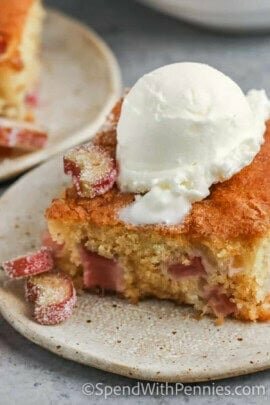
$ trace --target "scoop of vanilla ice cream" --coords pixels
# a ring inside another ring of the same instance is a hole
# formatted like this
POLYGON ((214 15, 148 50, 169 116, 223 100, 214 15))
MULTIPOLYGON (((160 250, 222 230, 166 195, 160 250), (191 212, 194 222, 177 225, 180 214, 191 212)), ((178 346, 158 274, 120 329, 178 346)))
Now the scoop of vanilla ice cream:
POLYGON ((221 72, 205 64, 193 63, 176 63, 158 69, 142 77, 134 86, 125 98, 117 129, 117 158, 119 166, 118 184, 122 192, 147 193, 137 197, 135 202, 121 211, 119 216, 124 220, 136 224, 159 223, 175 224, 181 222, 190 209, 193 202, 205 198, 209 193, 209 188, 212 184, 229 178, 251 162, 259 150, 264 138, 265 122, 270 113, 270 103, 264 91, 251 90, 246 97, 237 84, 221 72))

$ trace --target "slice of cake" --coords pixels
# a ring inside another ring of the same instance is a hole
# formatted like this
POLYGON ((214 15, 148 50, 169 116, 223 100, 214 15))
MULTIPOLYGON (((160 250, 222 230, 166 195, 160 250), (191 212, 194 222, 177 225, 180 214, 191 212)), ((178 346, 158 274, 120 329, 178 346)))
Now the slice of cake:
MULTIPOLYGON (((123 219, 122 212, 144 199, 147 193, 124 192, 119 181, 122 166, 118 167, 118 181, 106 191, 98 187, 104 172, 104 180, 112 170, 109 161, 119 161, 116 151, 118 140, 116 125, 123 113, 120 102, 111 115, 111 125, 96 135, 91 145, 80 148, 66 155, 65 171, 73 177, 73 186, 67 189, 64 196, 54 200, 46 213, 49 231, 52 239, 49 244, 56 247, 56 258, 59 267, 74 277, 82 278, 84 288, 94 290, 113 291, 135 303, 142 298, 153 297, 172 300, 178 303, 191 304, 202 313, 214 314, 219 320, 229 315, 244 320, 270 320, 270 178, 267 174, 270 170, 270 122, 267 127, 258 153, 254 155, 234 174, 213 183, 206 198, 199 198, 193 202, 191 208, 178 223, 167 223, 153 223, 150 211, 148 223, 137 223, 123 219), (96 147, 100 162, 95 161, 92 155, 96 147), (82 188, 80 182, 87 181, 88 187, 82 188)), ((160 102, 157 110, 168 114, 162 93, 151 89, 150 97, 157 96, 160 102)), ((125 104, 139 119, 144 120, 137 106, 131 104, 131 96, 125 104)), ((154 207, 170 207, 170 200, 160 201, 154 207)), ((196 92, 189 93, 188 100, 196 98, 196 92)), ((182 200, 179 199, 178 211, 182 210, 182 200)), ((167 126, 166 138, 168 143, 170 134, 167 126)), ((234 163, 239 157, 234 149, 234 163)), ((200 124, 199 117, 196 122, 196 131, 200 124)), ((155 109, 155 121, 160 122, 155 109)), ((154 107, 147 98, 149 109, 154 107)), ((170 120, 178 113, 174 110, 170 120)), ((167 190, 164 181, 161 186, 167 190)), ((142 179, 138 178, 137 188, 142 179)), ((147 124, 147 131, 152 129, 147 124)), ((223 142, 230 142, 225 137, 223 142)), ((213 115, 209 125, 213 123, 213 115)))
MULTIPOLYGON (((54 241, 63 247, 59 260, 59 267, 74 276, 78 274, 83 275, 85 288, 98 287, 117 292, 135 302, 142 298, 151 296, 170 299, 194 305, 198 310, 223 315, 232 314, 242 319, 270 319, 270 303, 269 299, 270 281, 270 177, 265 175, 270 171, 270 125, 268 125, 264 145, 252 164, 228 181, 214 186, 210 195, 206 200, 194 204, 191 212, 182 226, 133 226, 120 221, 117 214, 120 208, 131 202, 135 196, 128 194, 123 194, 115 187, 104 195, 90 199, 78 197, 75 188, 68 189, 64 197, 54 200, 46 214, 50 233, 54 241)), ((116 140, 115 130, 99 133, 94 142, 113 154, 116 140)))
POLYGON ((43 16, 43 10, 40 0, 0 0, 0 115, 11 118, 22 119, 31 119, 31 108, 30 104, 33 104, 33 93, 37 84, 40 67, 39 57, 41 28, 43 16))

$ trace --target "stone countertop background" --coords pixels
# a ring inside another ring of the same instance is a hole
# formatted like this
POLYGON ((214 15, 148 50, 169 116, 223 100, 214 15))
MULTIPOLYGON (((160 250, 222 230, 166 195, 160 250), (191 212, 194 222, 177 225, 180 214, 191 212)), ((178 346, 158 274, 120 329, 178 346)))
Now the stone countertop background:
MULTIPOLYGON (((124 86, 130 86, 144 73, 162 65, 179 61, 196 61, 208 63, 220 69, 236 80, 245 91, 251 88, 265 88, 270 95, 270 34, 249 34, 243 35, 224 34, 200 29, 155 12, 131 0, 47 0, 47 5, 57 8, 89 25, 99 33, 111 47, 119 61, 122 70, 124 86)), ((100 383, 112 386, 125 385, 132 387, 136 385, 136 381, 64 360, 31 343, 14 331, 0 316, 0 405, 8 405, 18 403, 30 405, 56 404, 60 405, 93 403, 98 404, 108 403, 161 404, 215 404, 217 400, 227 405, 242 404, 248 405, 269 403, 269 396, 256 397, 231 395, 227 396, 189 396, 181 394, 167 397, 157 396, 111 397, 105 401, 103 396, 86 396, 82 394, 82 385, 88 382, 95 384, 100 383)), ((270 396, 270 370, 251 375, 224 380, 214 383, 229 387, 233 391, 237 386, 263 385, 270 396)), ((15 180, 0 184, 0 194, 15 180)), ((211 387, 213 382, 199 385, 211 387)))

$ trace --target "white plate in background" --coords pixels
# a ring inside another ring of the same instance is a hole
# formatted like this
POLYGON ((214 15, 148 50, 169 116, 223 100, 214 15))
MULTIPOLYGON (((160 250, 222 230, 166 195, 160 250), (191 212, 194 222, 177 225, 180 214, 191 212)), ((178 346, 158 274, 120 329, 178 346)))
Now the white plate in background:
POLYGON ((45 20, 42 58, 43 66, 41 78, 39 106, 36 110, 37 123, 49 130, 49 139, 47 147, 39 151, 0 160, 0 181, 7 179, 24 171, 53 155, 77 144, 86 141, 93 136, 103 122, 105 116, 110 110, 121 92, 120 70, 116 60, 111 51, 101 38, 87 27, 55 11, 49 11, 45 20))
POLYGON ((252 29, 255 30, 270 29, 270 4, 269 0, 138 0, 161 11, 171 15, 188 21, 194 23, 213 28, 217 28, 225 30, 238 30, 243 31, 252 29))

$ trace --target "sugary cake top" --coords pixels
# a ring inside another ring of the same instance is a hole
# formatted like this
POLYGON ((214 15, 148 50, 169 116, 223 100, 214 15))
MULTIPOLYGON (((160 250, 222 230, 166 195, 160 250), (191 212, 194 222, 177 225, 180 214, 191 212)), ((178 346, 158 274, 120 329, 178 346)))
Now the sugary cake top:
MULTIPOLYGON (((206 240, 214 242, 239 239, 249 241, 270 231, 270 122, 268 122, 265 137, 265 141, 260 151, 251 164, 227 181, 212 186, 210 196, 202 201, 194 203, 191 211, 187 216, 183 224, 176 226, 155 225, 139 226, 129 225, 120 221, 118 217, 119 209, 133 201, 135 195, 122 193, 115 187, 104 195, 90 199, 78 198, 72 188, 67 190, 64 198, 54 199, 46 214, 48 220, 53 220, 83 222, 91 222, 99 226, 122 226, 126 232, 130 229, 135 229, 139 232, 152 232, 172 237, 183 236, 191 240, 206 240)), ((98 133, 94 139, 94 143, 104 148, 114 157, 116 146, 116 132, 115 127, 120 113, 121 105, 119 102, 110 118, 110 124, 105 127, 102 132, 98 133)))
MULTIPOLYGON (((0 0, 0 64, 8 62, 13 62, 14 65, 18 56, 18 49, 24 26, 27 15, 32 5, 36 0, 0 0)), ((20 63, 17 61, 18 65, 20 63)))

